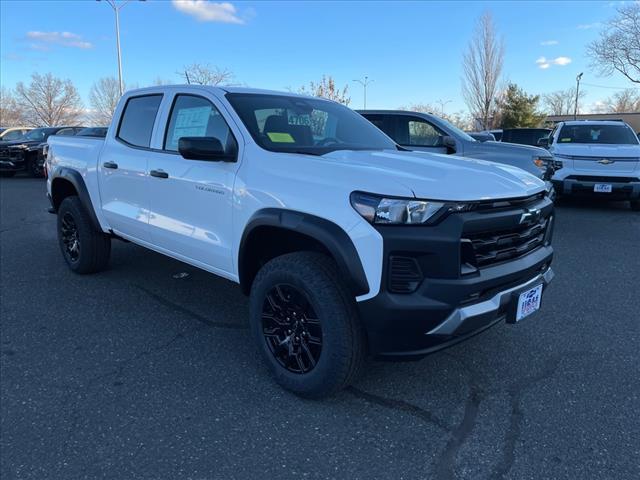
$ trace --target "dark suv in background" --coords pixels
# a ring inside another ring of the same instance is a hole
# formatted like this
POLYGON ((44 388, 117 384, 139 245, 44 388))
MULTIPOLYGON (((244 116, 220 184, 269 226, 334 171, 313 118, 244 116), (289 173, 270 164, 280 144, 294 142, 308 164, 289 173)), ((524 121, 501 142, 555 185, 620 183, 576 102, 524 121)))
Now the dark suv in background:
POLYGON ((43 148, 46 143, 48 138, 52 135, 70 136, 74 135, 85 127, 74 126, 72 127, 49 127, 37 128, 30 131, 18 140, 11 142, 4 142, 0 147, 0 175, 6 177, 10 177, 21 171, 25 170, 33 176, 38 177, 43 176, 43 167, 44 161, 43 152, 43 148))

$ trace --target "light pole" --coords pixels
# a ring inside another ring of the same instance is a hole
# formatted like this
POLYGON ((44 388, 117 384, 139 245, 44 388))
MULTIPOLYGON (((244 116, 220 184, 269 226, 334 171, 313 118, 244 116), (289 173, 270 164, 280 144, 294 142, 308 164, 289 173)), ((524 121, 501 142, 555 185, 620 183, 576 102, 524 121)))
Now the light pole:
MULTIPOLYGON (((119 5, 116 2, 116 0, 104 0, 109 4, 113 10, 115 14, 116 38, 117 53, 118 67, 119 87, 120 95, 124 94, 123 93, 124 87, 122 73, 121 51, 120 42, 119 12, 122 8, 132 0, 126 0, 119 5)), ((137 0, 140 1, 146 1, 144 0, 137 0)), ((100 0, 96 0, 99 2, 100 0)))
POLYGON ((580 81, 583 75, 583 71, 581 73, 577 75, 576 80, 577 84, 576 91, 575 105, 574 112, 574 120, 577 120, 578 107, 579 93, 579 89, 580 81))
POLYGON ((447 104, 452 102, 452 100, 442 101, 443 100, 438 100, 437 103, 439 103, 441 107, 441 116, 444 117, 444 106, 447 104))
POLYGON ((352 80, 362 85, 364 90, 364 108, 366 111, 367 97, 367 87, 371 82, 372 84, 373 80, 369 80, 368 76, 364 76, 364 80, 356 79, 352 80))

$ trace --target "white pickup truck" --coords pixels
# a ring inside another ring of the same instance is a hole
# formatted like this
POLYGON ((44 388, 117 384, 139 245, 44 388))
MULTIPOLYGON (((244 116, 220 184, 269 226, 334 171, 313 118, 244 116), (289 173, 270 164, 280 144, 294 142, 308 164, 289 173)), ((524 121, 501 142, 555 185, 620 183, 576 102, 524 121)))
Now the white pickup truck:
POLYGON ((640 140, 628 124, 618 121, 578 121, 559 122, 548 137, 541 139, 540 143, 547 148, 554 157, 555 172, 552 181, 558 196, 587 196, 604 200, 629 200, 632 210, 640 211, 640 140))
POLYGON ((301 396, 324 397, 352 382, 367 357, 418 357, 464 339, 500 321, 515 322, 538 310, 543 289, 551 280, 553 205, 541 180, 517 168, 485 161, 404 150, 360 115, 340 104, 319 98, 249 89, 194 86, 165 86, 130 91, 121 98, 106 138, 51 137, 46 163, 48 193, 57 221, 59 244, 66 263, 76 273, 92 273, 107 267, 112 239, 122 238, 236 282, 250 297, 250 325, 258 346, 279 384, 301 396))

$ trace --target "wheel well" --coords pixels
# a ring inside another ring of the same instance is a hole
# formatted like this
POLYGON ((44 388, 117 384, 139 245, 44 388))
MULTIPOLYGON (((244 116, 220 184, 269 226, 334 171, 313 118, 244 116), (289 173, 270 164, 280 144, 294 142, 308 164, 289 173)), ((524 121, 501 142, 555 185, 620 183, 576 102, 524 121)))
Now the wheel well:
POLYGON ((71 182, 65 179, 61 178, 55 178, 52 183, 52 202, 56 212, 64 199, 69 196, 77 196, 78 194, 77 190, 71 182))
POLYGON ((284 254, 300 251, 313 251, 325 254, 333 258, 328 249, 319 241, 310 236, 285 228, 270 226, 261 226, 253 229, 243 243, 240 255, 239 274, 242 291, 248 295, 254 279, 260 268, 270 260, 284 254))

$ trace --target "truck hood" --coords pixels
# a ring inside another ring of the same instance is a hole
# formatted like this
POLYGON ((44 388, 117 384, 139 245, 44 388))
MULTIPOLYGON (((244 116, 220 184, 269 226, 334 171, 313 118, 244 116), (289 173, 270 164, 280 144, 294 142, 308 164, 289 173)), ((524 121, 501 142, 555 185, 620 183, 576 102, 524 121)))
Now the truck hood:
POLYGON ((599 157, 636 158, 640 157, 640 145, 590 144, 555 144, 552 151, 555 154, 559 154, 572 156, 599 157))
POLYGON ((534 146, 510 143, 494 142, 484 142, 481 144, 487 148, 491 148, 500 153, 528 154, 532 157, 534 156, 549 157, 550 155, 546 149, 534 146))
MULTIPOLYGON (((352 172, 345 172, 359 177, 358 182, 370 175, 386 178, 389 183, 394 182, 403 185, 419 198, 452 201, 467 201, 491 199, 523 197, 535 194, 545 189, 545 182, 519 168, 477 159, 421 152, 390 151, 336 151, 325 154, 321 158, 327 161, 335 162, 356 169, 352 172)), ((371 192, 384 194, 386 192, 371 192)))

